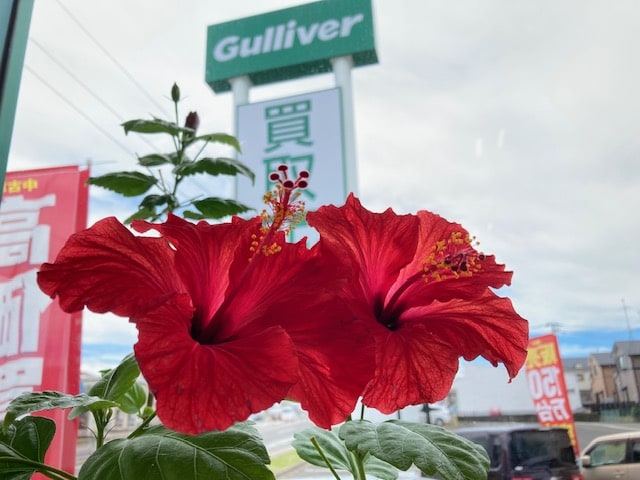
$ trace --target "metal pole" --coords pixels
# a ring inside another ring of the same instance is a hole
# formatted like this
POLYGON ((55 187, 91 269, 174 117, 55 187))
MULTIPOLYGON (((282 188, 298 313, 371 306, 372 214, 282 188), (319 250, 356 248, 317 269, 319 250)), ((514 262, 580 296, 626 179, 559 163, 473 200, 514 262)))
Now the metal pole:
MULTIPOLYGON (((248 76, 242 76, 229 79, 233 96, 234 128, 234 135, 238 138, 239 131, 238 124, 238 106, 249 104, 250 90, 252 83, 248 76)), ((237 177, 234 183, 234 188, 233 197, 237 199, 238 182, 237 177)), ((237 160, 238 154, 236 153, 235 157, 237 160)))
POLYGON ((345 187, 346 193, 352 192, 358 194, 357 164, 356 157, 355 126, 351 75, 353 64, 352 56, 344 56, 331 59, 332 68, 334 73, 336 86, 341 89, 342 97, 343 136, 344 142, 345 170, 345 187))

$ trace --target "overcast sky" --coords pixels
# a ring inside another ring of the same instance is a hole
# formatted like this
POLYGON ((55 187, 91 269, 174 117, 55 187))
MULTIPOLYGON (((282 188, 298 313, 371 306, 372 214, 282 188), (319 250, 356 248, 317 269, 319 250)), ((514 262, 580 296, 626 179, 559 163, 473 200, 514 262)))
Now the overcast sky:
MULTIPOLYGON (((640 43, 640 5, 635 1, 546 0, 533 2, 421 0, 373 0, 379 64, 353 70, 360 197, 371 210, 391 208, 400 213, 429 209, 463 225, 480 239, 482 250, 493 254, 516 273, 508 293, 520 313, 530 321, 533 335, 550 332, 549 324, 558 324, 562 332, 588 331, 582 342, 562 343, 563 354, 576 355, 612 348, 604 333, 600 345, 594 332, 615 330, 625 341, 628 324, 634 339, 640 339, 640 247, 640 166, 640 71, 637 48, 640 43)), ((8 170, 91 163, 93 175, 135 167, 135 154, 152 153, 153 147, 135 135, 124 136, 120 122, 154 115, 170 118, 169 87, 177 81, 185 98, 181 108, 200 112, 202 132, 233 132, 232 94, 215 94, 204 81, 206 26, 304 3, 299 1, 123 0, 36 0, 33 15, 8 170)), ((125 320, 87 318, 84 342, 110 341, 131 344, 136 336, 125 320)), ((252 89, 251 101, 333 87, 331 73, 305 80, 252 89)), ((92 187, 91 222, 120 209, 124 218, 133 208, 92 187)))

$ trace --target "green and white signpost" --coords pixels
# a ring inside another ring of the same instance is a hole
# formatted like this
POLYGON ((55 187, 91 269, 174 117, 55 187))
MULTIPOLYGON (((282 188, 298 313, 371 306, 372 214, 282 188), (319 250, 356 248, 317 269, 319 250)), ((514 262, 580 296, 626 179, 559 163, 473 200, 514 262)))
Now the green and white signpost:
POLYGON ((206 81, 216 93, 232 91, 236 113, 236 133, 243 149, 242 161, 256 172, 257 181, 252 193, 249 185, 238 184, 238 197, 242 201, 259 209, 269 171, 277 162, 288 164, 295 171, 304 168, 311 171, 312 187, 305 199, 309 208, 328 202, 340 204, 349 191, 357 192, 357 174, 351 72, 352 68, 377 63, 371 0, 323 0, 312 3, 210 26, 207 39, 206 81), (333 71, 336 88, 252 105, 249 100, 250 86, 261 85, 333 71))

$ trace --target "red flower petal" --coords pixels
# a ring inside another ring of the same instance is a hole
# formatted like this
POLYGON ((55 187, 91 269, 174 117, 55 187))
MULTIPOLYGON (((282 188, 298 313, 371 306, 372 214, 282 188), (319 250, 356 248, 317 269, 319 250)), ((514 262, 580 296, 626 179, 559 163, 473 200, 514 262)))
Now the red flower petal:
POLYGON ((412 260, 418 238, 418 219, 412 215, 397 216, 390 208, 382 213, 372 213, 365 209, 356 197, 350 194, 344 206, 338 208, 332 205, 320 207, 317 212, 307 212, 307 222, 320 232, 322 249, 337 256, 344 262, 353 262, 357 272, 356 285, 360 285, 365 294, 374 297, 381 292, 386 293, 396 279, 399 270, 412 260))
POLYGON ((195 434, 210 430, 223 430, 235 422, 245 420, 251 413, 258 412, 283 399, 298 377, 297 357, 291 340, 282 328, 275 326, 250 336, 246 336, 215 345, 202 345, 193 340, 190 333, 191 318, 190 301, 186 295, 179 295, 138 320, 139 340, 135 347, 135 353, 143 373, 157 399, 157 411, 160 418, 167 427, 184 433, 195 434))
POLYGON ((427 307, 412 308, 404 314, 401 323, 408 325, 418 321, 424 325, 445 344, 469 361, 481 356, 490 361, 495 367, 499 362, 504 364, 511 379, 516 375, 526 359, 528 340, 528 322, 514 311, 511 301, 507 298, 499 297, 488 289, 482 297, 467 301, 456 299, 444 303, 435 302, 427 307))
POLYGON ((410 405, 435 402, 444 398, 449 391, 458 368, 458 353, 451 349, 450 345, 444 343, 425 325, 418 323, 411 323, 398 330, 392 332, 381 326, 375 327, 377 348, 375 376, 363 392, 363 404, 377 409, 384 413, 391 413, 410 405))
POLYGON ((58 296, 61 308, 68 312, 81 310, 85 305, 91 310, 98 313, 111 312, 123 316, 136 316, 154 307, 183 287, 174 269, 174 254, 163 239, 136 237, 113 216, 98 222, 90 228, 72 235, 59 253, 53 264, 44 263, 38 273, 38 284, 42 290, 53 298, 58 296))

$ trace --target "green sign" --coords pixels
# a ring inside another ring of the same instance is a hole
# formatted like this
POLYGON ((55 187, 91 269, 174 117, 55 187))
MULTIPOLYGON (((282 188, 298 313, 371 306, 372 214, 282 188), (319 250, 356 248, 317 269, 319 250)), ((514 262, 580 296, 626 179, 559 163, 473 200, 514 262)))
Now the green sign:
POLYGON ((324 0, 304 5, 214 25, 208 27, 206 72, 206 80, 216 93, 230 90, 229 78, 248 75, 254 85, 258 85, 331 71, 330 58, 351 55, 355 66, 377 63, 374 36, 371 0, 324 0))

